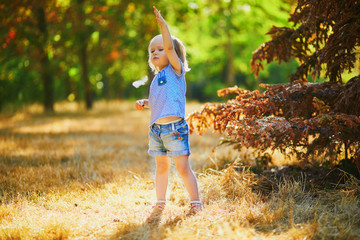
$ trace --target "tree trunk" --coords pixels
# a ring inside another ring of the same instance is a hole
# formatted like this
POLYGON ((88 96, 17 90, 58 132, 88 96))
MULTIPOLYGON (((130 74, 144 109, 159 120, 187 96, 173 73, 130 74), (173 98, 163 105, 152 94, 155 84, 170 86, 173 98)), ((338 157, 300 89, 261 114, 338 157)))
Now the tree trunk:
POLYGON ((103 76, 102 80, 103 84, 102 93, 106 100, 110 100, 109 85, 109 81, 108 77, 106 73, 104 73, 103 76))
POLYGON ((39 40, 39 44, 38 49, 39 47, 40 66, 41 78, 43 83, 44 89, 44 95, 43 102, 44 108, 46 112, 54 112, 54 98, 53 94, 54 88, 53 83, 53 79, 50 73, 50 63, 46 49, 46 46, 48 38, 47 24, 45 16, 45 12, 43 7, 38 7, 36 14, 37 14, 38 28, 40 33, 39 40))
POLYGON ((68 99, 69 95, 73 92, 72 90, 71 81, 70 77, 68 73, 66 73, 66 75, 64 79, 65 91, 65 99, 68 99))
POLYGON ((230 29, 227 29, 227 38, 226 49, 227 57, 226 76, 226 85, 230 87, 235 85, 235 75, 234 62, 234 58, 231 39, 230 29))
MULTIPOLYGON (((227 20, 226 29, 226 34, 227 40, 225 48, 226 48, 227 60, 226 73, 226 85, 230 87, 235 85, 235 75, 234 60, 234 56, 233 52, 231 31, 232 26, 231 22, 232 14, 231 14, 227 17, 226 22, 227 20)), ((233 1, 234 0, 231 0, 227 8, 227 10, 231 13, 232 13, 233 1)))
POLYGON ((359 76, 360 74, 360 47, 358 47, 358 52, 357 53, 358 57, 357 62, 357 72, 359 76))
POLYGON ((80 47, 79 58, 82 72, 81 76, 84 88, 84 92, 86 105, 86 109, 88 110, 92 109, 93 101, 93 95, 90 82, 89 79, 88 73, 87 54, 87 43, 83 42, 80 47))
POLYGON ((87 50, 89 37, 88 30, 86 25, 84 25, 85 20, 84 11, 84 0, 77 0, 76 2, 77 6, 78 22, 81 27, 79 30, 78 34, 79 54, 79 59, 81 67, 81 77, 84 89, 84 94, 85 98, 86 108, 88 110, 92 109, 93 103, 93 93, 89 79, 88 70, 88 64, 87 59, 88 55, 87 50))

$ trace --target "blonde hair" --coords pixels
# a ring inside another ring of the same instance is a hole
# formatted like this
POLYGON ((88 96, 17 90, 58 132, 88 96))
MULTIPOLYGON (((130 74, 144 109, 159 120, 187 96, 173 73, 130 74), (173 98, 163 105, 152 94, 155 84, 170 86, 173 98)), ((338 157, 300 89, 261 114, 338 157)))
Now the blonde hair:
MULTIPOLYGON (((191 70, 188 65, 188 62, 186 58, 186 49, 182 41, 179 39, 173 36, 172 35, 173 44, 175 51, 177 55, 183 64, 185 72, 187 72, 191 70)), ((162 37, 161 33, 160 35, 156 35, 150 42, 149 46, 148 47, 149 58, 148 59, 148 63, 151 69, 154 73, 158 73, 158 72, 154 65, 152 64, 151 59, 151 52, 150 47, 151 43, 155 38, 159 36, 162 37)))

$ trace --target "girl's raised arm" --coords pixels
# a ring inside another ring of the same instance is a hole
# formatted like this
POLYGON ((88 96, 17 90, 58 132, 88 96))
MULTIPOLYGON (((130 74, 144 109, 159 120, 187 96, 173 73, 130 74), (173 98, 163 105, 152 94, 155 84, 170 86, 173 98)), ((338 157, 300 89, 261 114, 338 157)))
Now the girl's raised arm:
POLYGON ((181 64, 180 60, 176 53, 171 36, 171 35, 166 22, 161 15, 159 9, 158 11, 154 5, 154 12, 156 16, 157 21, 160 26, 163 40, 164 48, 165 51, 170 63, 175 71, 180 75, 182 71, 181 64))

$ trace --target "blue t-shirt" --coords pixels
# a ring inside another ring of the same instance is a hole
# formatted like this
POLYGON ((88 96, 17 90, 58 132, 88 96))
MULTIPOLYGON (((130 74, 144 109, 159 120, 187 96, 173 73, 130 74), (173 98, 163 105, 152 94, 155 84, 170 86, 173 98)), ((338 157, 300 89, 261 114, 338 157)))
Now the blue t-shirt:
POLYGON ((164 117, 175 116, 185 118, 186 88, 185 76, 185 72, 182 62, 181 64, 181 74, 177 74, 173 68, 170 64, 164 68, 154 77, 150 86, 149 99, 149 107, 151 111, 150 122, 150 126, 155 123, 159 119, 164 117))

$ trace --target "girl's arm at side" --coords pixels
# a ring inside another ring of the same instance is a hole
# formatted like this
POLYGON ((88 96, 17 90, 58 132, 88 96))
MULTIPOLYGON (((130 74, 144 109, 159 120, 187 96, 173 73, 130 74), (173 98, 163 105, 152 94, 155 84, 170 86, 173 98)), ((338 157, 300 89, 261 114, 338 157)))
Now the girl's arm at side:
POLYGON ((181 74, 182 73, 182 69, 180 60, 176 53, 168 26, 166 22, 161 15, 159 10, 155 9, 157 8, 153 6, 157 21, 160 26, 163 40, 164 48, 165 51, 170 63, 175 71, 179 74, 181 74))

